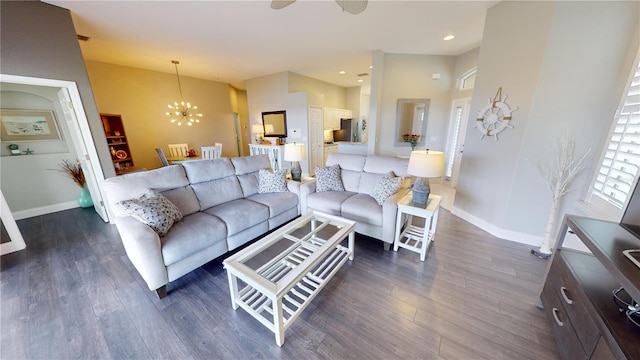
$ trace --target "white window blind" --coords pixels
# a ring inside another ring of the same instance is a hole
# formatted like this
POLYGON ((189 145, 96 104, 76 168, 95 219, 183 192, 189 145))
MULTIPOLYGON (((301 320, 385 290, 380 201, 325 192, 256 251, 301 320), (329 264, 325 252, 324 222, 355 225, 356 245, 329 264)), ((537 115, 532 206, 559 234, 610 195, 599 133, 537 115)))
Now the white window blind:
POLYGON ((450 179, 452 175, 453 168, 457 146, 459 130, 462 117, 463 108, 459 106, 454 109, 454 128, 451 133, 452 139, 451 137, 450 145, 448 151, 449 156, 447 161, 445 173, 445 179, 450 179))
POLYGON ((623 209, 637 179, 640 166, 640 63, 633 72, 628 91, 617 112, 608 147, 605 149, 601 166, 594 182, 592 194, 596 196, 619 209, 623 209))

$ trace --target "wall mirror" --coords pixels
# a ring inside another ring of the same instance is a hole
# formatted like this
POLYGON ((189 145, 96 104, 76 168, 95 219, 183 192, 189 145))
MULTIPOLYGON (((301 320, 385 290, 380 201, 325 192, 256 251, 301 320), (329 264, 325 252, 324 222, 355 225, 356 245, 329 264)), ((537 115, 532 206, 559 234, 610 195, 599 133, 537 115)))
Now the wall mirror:
POLYGON ((396 145, 407 144, 403 139, 403 134, 419 134, 422 136, 416 146, 424 146, 428 113, 430 99, 398 99, 397 105, 396 128, 396 145))
POLYGON ((262 112, 262 117, 264 129, 264 137, 287 137, 286 111, 280 111, 262 112))

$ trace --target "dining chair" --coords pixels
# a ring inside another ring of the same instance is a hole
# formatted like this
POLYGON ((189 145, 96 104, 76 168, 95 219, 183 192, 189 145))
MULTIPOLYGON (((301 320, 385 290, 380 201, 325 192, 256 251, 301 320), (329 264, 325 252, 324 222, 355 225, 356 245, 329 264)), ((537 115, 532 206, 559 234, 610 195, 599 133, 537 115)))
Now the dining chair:
POLYGON ((162 165, 163 166, 169 166, 168 160, 167 159, 162 149, 160 148, 155 148, 157 154, 159 158, 162 165))
POLYGON ((216 159, 221 157, 221 145, 217 145, 215 146, 205 146, 201 147, 202 159, 216 159))
POLYGON ((220 156, 222 156, 222 143, 215 142, 215 146, 219 146, 220 150, 220 156))
POLYGON ((170 157, 175 158, 181 157, 182 158, 187 156, 188 152, 188 146, 187 142, 182 144, 168 144, 168 146, 170 153, 170 157))

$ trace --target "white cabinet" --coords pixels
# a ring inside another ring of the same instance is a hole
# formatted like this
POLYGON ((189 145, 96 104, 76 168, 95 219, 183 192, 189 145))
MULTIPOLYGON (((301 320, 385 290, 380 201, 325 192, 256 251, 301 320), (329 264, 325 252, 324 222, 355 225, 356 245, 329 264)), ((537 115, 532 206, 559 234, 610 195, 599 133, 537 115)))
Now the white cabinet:
POLYGON ((322 166, 325 166, 326 168, 326 162, 329 154, 338 152, 338 145, 336 144, 325 144, 324 147, 324 158, 322 166))
POLYGON ((347 109, 324 108, 324 129, 339 130, 340 128, 340 119, 345 118, 352 118, 352 111, 347 109))
POLYGON ((284 167, 283 163, 284 163, 283 157, 284 153, 284 145, 267 145, 249 144, 250 152, 250 156, 259 155, 268 155, 270 160, 272 169, 275 171, 282 169, 284 167))

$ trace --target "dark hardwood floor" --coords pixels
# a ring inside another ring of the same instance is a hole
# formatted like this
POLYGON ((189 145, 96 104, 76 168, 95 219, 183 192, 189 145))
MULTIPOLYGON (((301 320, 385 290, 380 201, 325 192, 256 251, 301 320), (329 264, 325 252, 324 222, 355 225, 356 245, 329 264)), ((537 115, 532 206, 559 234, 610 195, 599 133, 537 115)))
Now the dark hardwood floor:
POLYGON ((286 332, 284 347, 278 348, 271 332, 241 309, 232 311, 226 275, 219 258, 169 285, 169 295, 161 301, 146 287, 126 256, 115 227, 102 222, 92 209, 74 209, 18 221, 28 249, 1 257, 0 288, 1 335, 0 359, 95 359, 102 358, 135 359, 157 358, 180 359, 196 358, 205 359, 351 359, 558 359, 557 348, 545 315, 535 307, 547 263, 529 254, 530 247, 496 238, 441 209, 436 240, 424 263, 419 261, 419 254, 400 249, 397 253, 383 251, 381 242, 357 235, 355 260, 346 264, 286 332))

